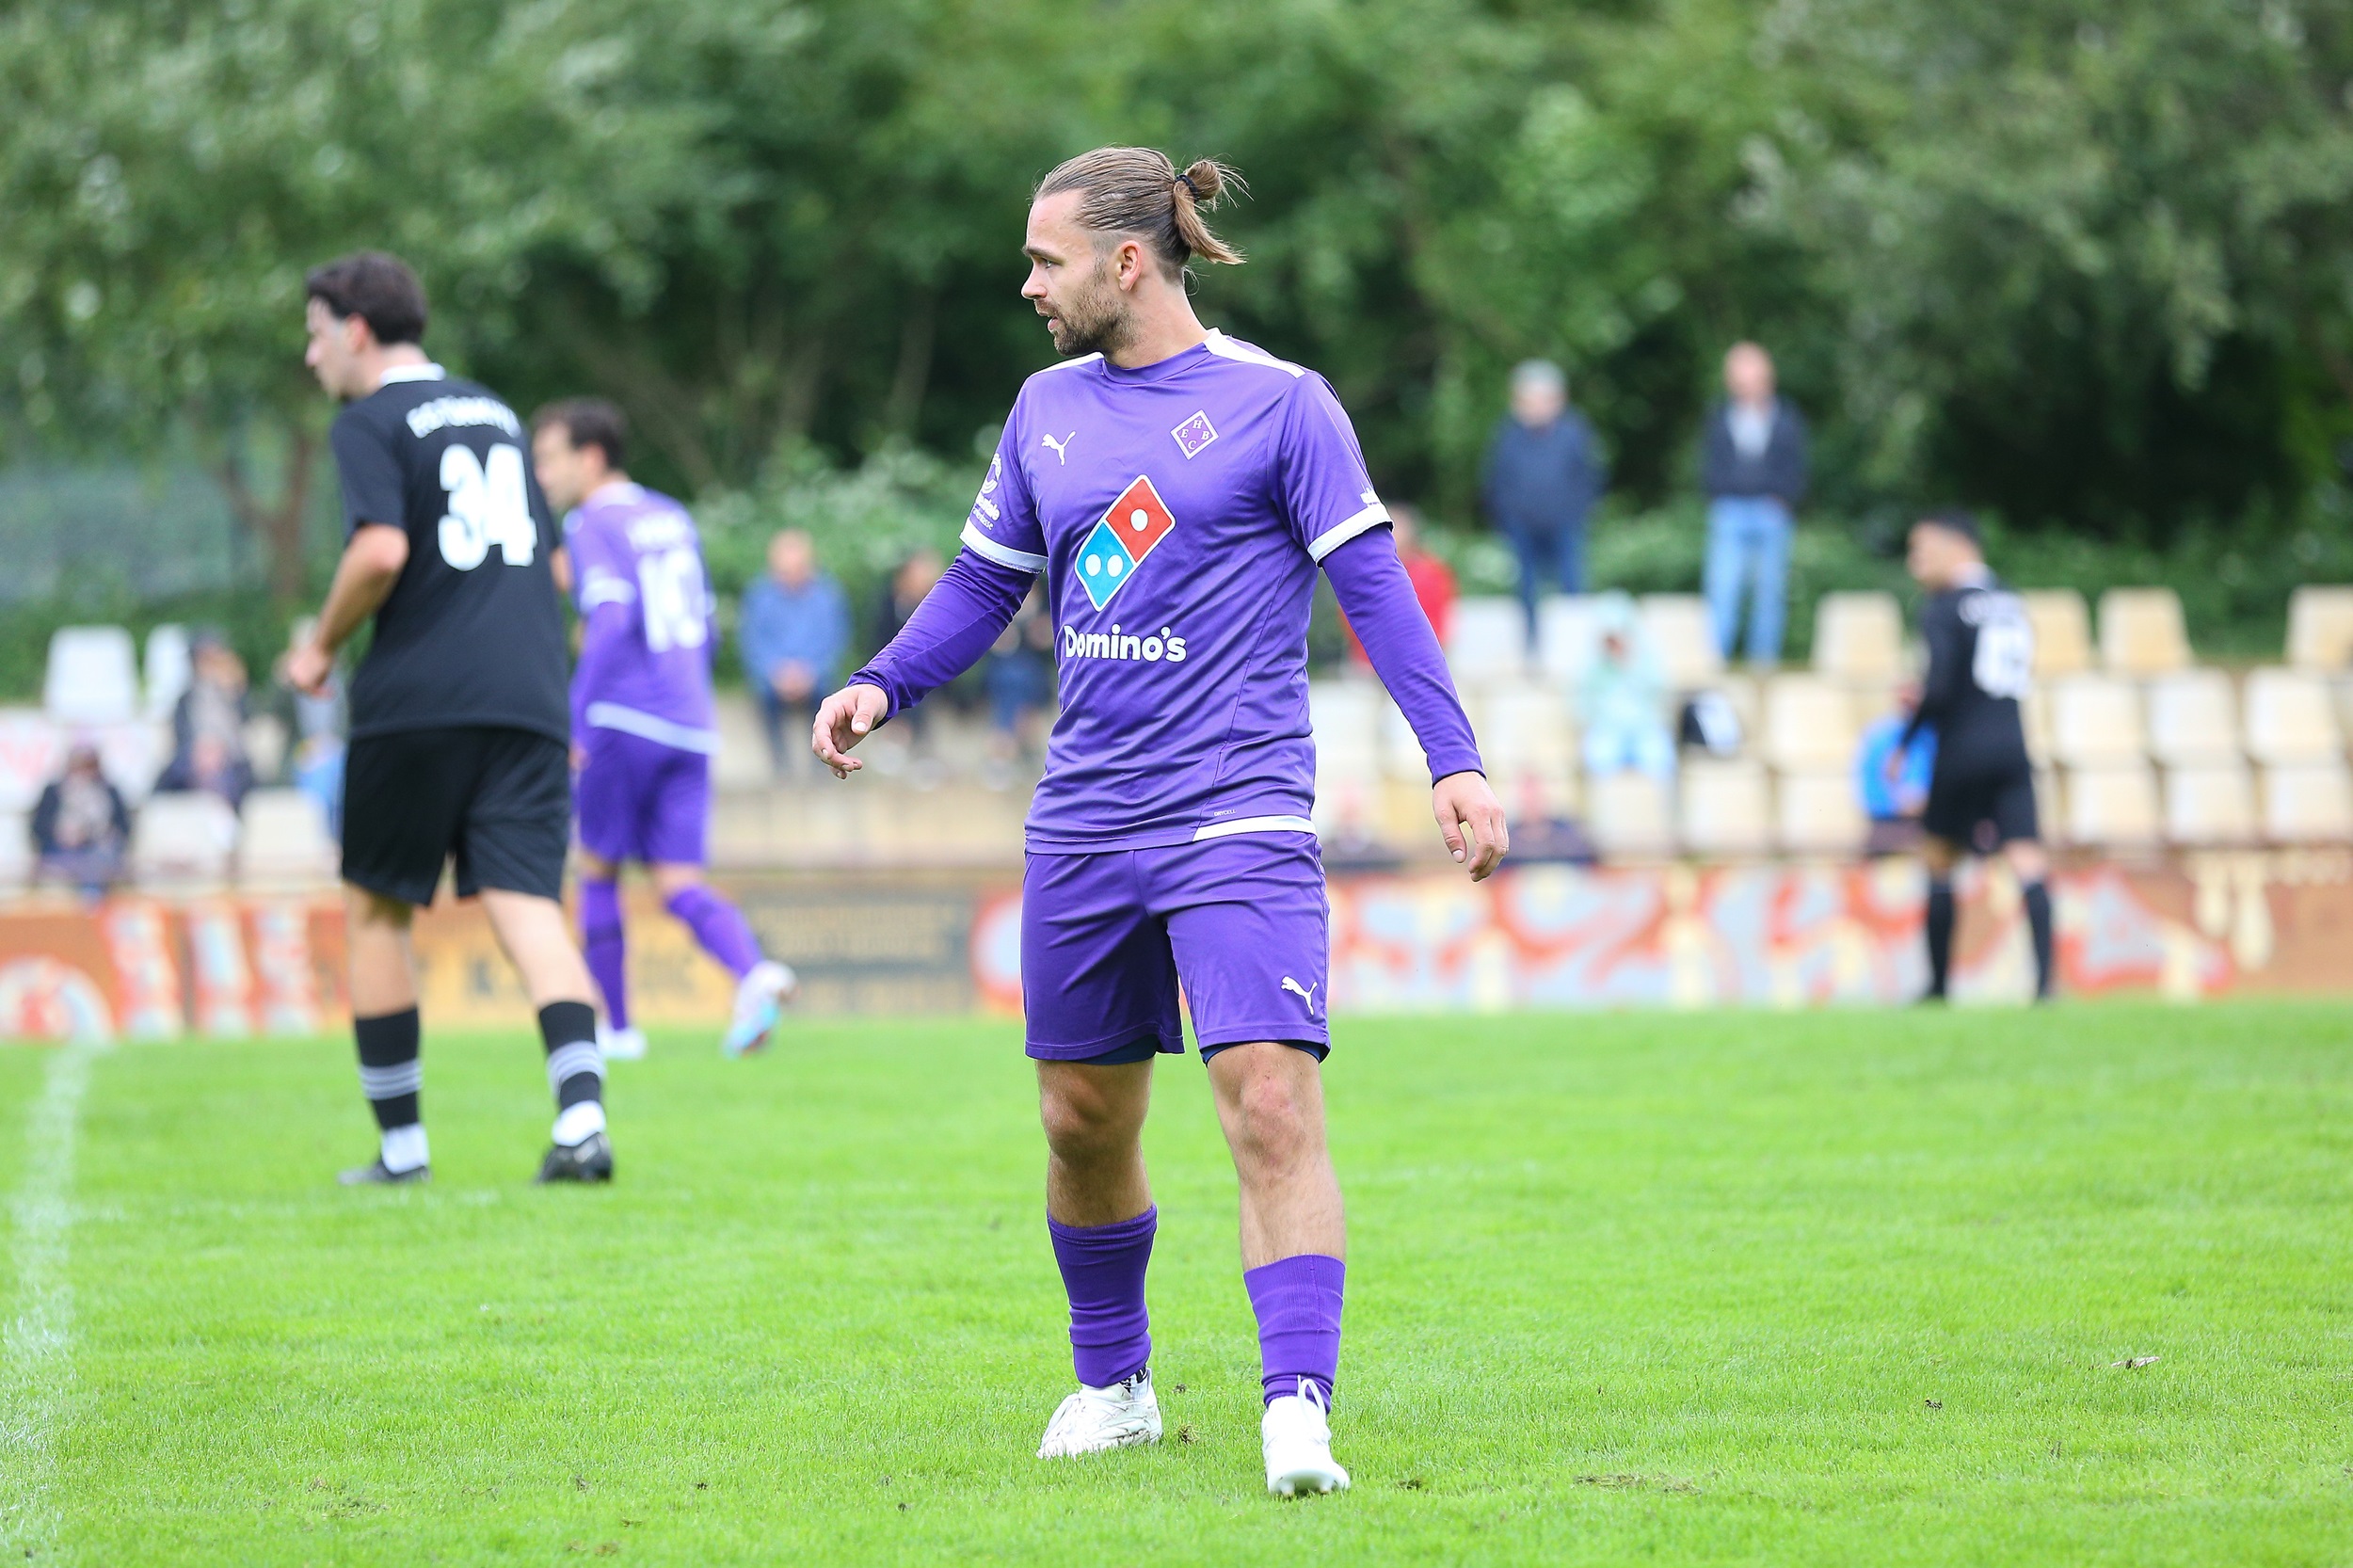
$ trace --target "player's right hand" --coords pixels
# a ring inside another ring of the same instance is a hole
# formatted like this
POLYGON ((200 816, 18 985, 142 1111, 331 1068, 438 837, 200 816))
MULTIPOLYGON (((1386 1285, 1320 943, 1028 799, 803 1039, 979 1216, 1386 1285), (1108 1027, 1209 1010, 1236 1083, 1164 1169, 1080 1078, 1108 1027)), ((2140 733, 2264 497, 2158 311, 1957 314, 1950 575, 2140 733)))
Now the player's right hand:
POLYGON ((858 681, 829 696, 817 711, 812 728, 812 751, 840 778, 845 779, 863 764, 847 754, 886 717, 889 699, 880 687, 858 681))
POLYGON ((291 650, 285 658, 284 676, 288 684, 306 695, 321 696, 333 667, 333 655, 313 639, 291 650))

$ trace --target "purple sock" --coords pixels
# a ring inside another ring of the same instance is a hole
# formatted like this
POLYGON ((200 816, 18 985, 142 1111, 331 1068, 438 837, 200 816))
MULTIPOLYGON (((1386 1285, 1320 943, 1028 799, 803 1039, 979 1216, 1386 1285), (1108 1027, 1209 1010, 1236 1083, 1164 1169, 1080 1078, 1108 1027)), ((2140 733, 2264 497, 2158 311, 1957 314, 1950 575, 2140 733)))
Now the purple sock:
POLYGON ((1115 1384, 1147 1365, 1151 1350, 1144 1286, 1157 1222, 1157 1208, 1148 1208, 1142 1215, 1128 1221, 1096 1227, 1069 1226, 1048 1217, 1052 1244, 1070 1304, 1070 1334, 1077 1374, 1081 1384, 1101 1388, 1115 1384))
POLYGON ((734 904, 708 885, 694 885, 676 892, 664 904, 670 913, 688 926, 703 949, 740 980, 762 960, 758 941, 745 919, 734 904))
POLYGON ((1345 1269, 1342 1260, 1320 1254, 1289 1256, 1244 1272, 1244 1282, 1258 1323, 1262 1363, 1262 1389, 1265 1401, 1304 1392, 1303 1384, 1315 1384, 1327 1408, 1331 1400, 1339 1351, 1345 1269))
POLYGON ((581 912, 584 955, 591 973, 604 1000, 609 1021, 615 1030, 624 1030, 630 1026, 626 981, 626 945, 621 907, 615 881, 581 880, 581 912))

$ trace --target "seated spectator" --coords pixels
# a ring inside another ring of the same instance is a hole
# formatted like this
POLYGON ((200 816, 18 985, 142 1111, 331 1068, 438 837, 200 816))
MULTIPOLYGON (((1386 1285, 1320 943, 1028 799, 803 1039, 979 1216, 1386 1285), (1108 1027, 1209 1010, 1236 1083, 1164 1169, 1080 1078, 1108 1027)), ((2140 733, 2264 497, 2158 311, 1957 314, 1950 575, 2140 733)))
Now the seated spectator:
MULTIPOLYGON (((314 696, 287 683, 282 655, 273 676, 294 742, 289 773, 292 785, 320 804, 331 836, 340 840, 347 709, 340 672, 331 669, 320 693, 314 696)), ((315 617, 303 616, 295 623, 289 633, 289 652, 306 645, 315 629, 315 617)))
POLYGON ((816 709, 839 674, 850 633, 849 605, 839 583, 819 569, 812 538, 800 529, 786 529, 775 535, 768 551, 768 570, 746 588, 742 600, 738 636, 747 684, 759 701, 775 776, 783 780, 815 765, 807 736, 816 709))
POLYGON ((30 821, 33 846, 38 859, 38 875, 75 885, 92 898, 101 897, 121 875, 130 838, 130 817, 120 793, 104 775, 96 747, 79 742, 70 749, 62 774, 44 788, 30 821))
POLYGON ((245 742, 248 683, 246 665, 218 632, 200 631, 192 640, 192 678, 173 709, 174 754, 155 785, 159 790, 211 791, 237 808, 254 781, 245 742))
MULTIPOLYGON (((1388 505, 1396 547, 1417 600, 1443 648, 1449 631, 1452 606, 1457 596, 1456 578, 1446 561, 1420 547, 1417 513, 1407 504, 1393 503, 1388 505)), ((1370 670, 1369 659, 1343 613, 1340 617, 1351 664, 1360 670, 1370 670)))
POLYGON ((1019 610, 986 656, 983 680, 990 704, 992 727, 990 755, 983 781, 992 789, 1009 787, 1016 759, 1035 759, 1040 747, 1043 715, 1053 696, 1053 624, 1046 609, 1042 579, 1033 583, 1019 610))
POLYGON ((1855 767, 1858 798, 1869 824, 1865 854, 1880 856, 1906 853, 1916 848, 1922 836, 1921 822, 1936 751, 1936 735, 1932 728, 1923 728, 1907 749, 1901 740, 1921 697, 1921 686, 1916 680, 1904 682, 1897 691, 1897 710, 1869 725, 1860 740, 1855 767))
MULTIPOLYGON (((938 552, 924 547, 905 556, 882 585, 868 644, 874 651, 883 648, 893 640, 943 573, 946 567, 938 552)), ((928 752, 930 705, 919 703, 899 716, 890 728, 904 728, 908 748, 920 758, 928 752)))
POLYGON ((1663 712, 1668 686, 1662 666, 1648 645, 1631 600, 1620 592, 1606 596, 1596 608, 1596 648, 1578 684, 1584 765, 1589 775, 1603 776, 1636 770, 1664 781, 1673 777, 1676 748, 1663 712))

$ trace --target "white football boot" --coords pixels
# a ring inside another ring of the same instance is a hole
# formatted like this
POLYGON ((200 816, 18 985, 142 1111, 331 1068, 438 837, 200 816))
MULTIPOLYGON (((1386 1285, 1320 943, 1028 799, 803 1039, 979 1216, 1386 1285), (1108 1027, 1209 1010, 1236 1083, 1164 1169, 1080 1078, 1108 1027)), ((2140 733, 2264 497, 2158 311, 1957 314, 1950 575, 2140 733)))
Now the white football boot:
POLYGON ((1331 1455, 1327 1407, 1315 1384, 1302 1378, 1296 1394, 1279 1397, 1266 1405, 1262 1418, 1262 1441, 1269 1494, 1285 1497, 1348 1490, 1350 1475, 1331 1455))
POLYGON ((605 1060, 642 1060, 647 1056, 648 1047, 643 1032, 635 1028, 614 1030, 608 1022, 600 1018, 597 1025, 597 1039, 601 1057, 605 1060))
POLYGON ((1147 1367, 1118 1384, 1105 1387, 1083 1385, 1063 1401, 1048 1423, 1038 1451, 1040 1459, 1067 1458, 1126 1447, 1157 1443, 1162 1436, 1162 1421, 1147 1367))
POLYGON ((722 1042, 723 1054, 729 1057, 746 1056, 765 1048, 780 1017, 782 1008, 798 995, 798 979, 792 968, 775 960, 764 960, 752 968, 740 983, 735 998, 732 1021, 722 1042))

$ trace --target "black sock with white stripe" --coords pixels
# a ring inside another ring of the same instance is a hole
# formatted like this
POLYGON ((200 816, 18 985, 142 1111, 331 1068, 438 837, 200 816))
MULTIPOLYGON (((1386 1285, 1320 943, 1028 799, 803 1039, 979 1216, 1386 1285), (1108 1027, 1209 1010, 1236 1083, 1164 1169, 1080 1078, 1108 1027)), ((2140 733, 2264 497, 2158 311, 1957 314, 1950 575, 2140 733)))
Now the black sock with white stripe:
POLYGON ((421 1118, 421 1032, 418 1009, 412 1007, 396 1013, 354 1019, 360 1083, 380 1128, 383 1160, 388 1169, 400 1173, 427 1163, 427 1151, 421 1118))
POLYGON ((604 1129, 602 1059, 595 1039, 595 1011, 587 1002, 557 1001, 541 1008, 537 1016, 547 1056, 548 1077, 559 1109, 552 1135, 555 1143, 569 1147, 604 1129))

